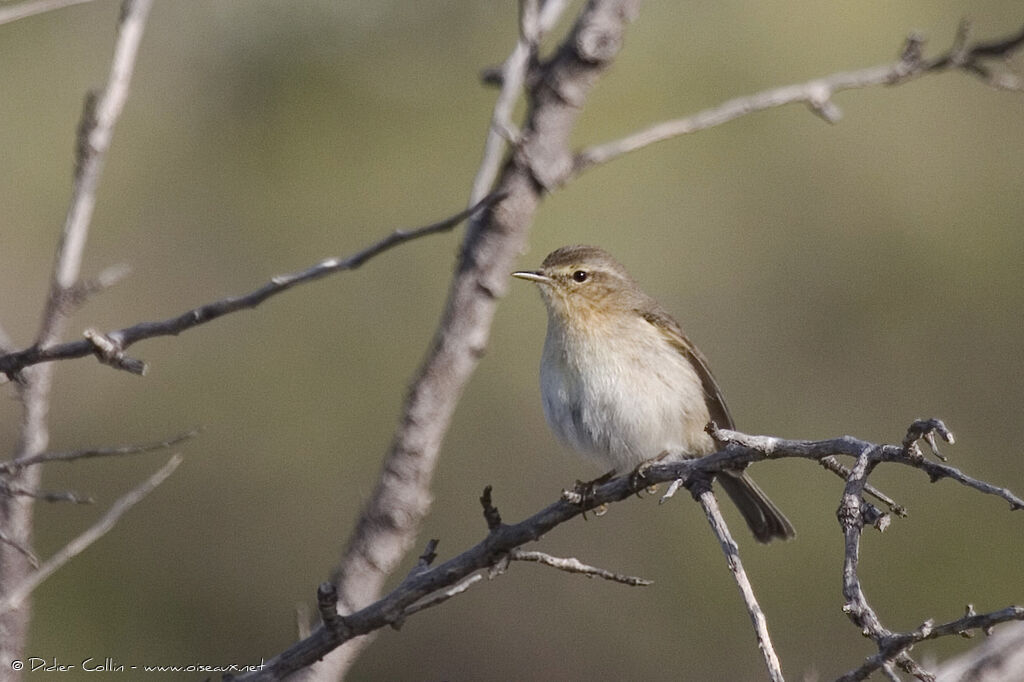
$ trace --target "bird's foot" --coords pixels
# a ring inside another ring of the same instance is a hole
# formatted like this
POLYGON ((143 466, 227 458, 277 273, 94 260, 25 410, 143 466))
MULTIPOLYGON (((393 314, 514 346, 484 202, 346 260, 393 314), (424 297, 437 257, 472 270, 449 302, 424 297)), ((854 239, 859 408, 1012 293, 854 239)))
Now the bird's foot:
MULTIPOLYGON (((669 451, 664 451, 655 457, 642 462, 634 468, 630 475, 629 482, 631 488, 635 489, 635 494, 640 497, 640 488, 644 479, 646 478, 646 473, 648 469, 664 460, 668 455, 669 451)), ((657 491, 657 485, 649 485, 644 487, 645 491, 651 494, 657 491)))
MULTIPOLYGON (((592 507, 596 488, 610 480, 615 474, 615 470, 612 470, 590 481, 576 481, 572 492, 574 501, 583 509, 582 516, 586 520, 586 511, 592 507)), ((602 504, 594 509, 595 516, 603 516, 607 511, 607 506, 602 504)))

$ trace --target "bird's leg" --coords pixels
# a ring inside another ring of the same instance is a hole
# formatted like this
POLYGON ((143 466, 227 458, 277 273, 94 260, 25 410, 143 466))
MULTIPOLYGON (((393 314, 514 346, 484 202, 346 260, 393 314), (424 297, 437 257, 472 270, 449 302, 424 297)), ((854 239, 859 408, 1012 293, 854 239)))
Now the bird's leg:
MULTIPOLYGON (((666 450, 654 457, 644 461, 637 465, 631 473, 629 481, 631 488, 637 489, 635 494, 639 497, 640 493, 639 488, 643 479, 646 478, 646 472, 648 469, 664 460, 670 453, 666 450)), ((646 492, 653 494, 657 489, 657 485, 651 485, 644 488, 646 492)))
MULTIPOLYGON (((589 507, 593 500, 596 488, 610 480, 615 475, 616 471, 614 469, 590 481, 586 481, 576 480, 573 492, 578 496, 579 500, 578 505, 584 509, 582 514, 585 521, 586 519, 586 509, 589 507)), ((595 516, 602 516, 607 510, 606 505, 602 505, 595 510, 595 516)))

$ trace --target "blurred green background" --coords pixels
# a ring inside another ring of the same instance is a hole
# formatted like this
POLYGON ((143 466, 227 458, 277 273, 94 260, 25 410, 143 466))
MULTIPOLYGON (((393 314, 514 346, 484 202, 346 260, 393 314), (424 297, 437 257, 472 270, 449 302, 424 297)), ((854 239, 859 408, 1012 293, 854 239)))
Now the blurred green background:
MULTIPOLYGON (((771 111, 645 150, 590 172, 543 203, 520 265, 534 267, 553 247, 576 242, 598 243, 617 255, 706 351, 742 430, 802 439, 848 434, 892 443, 916 417, 939 416, 956 432, 953 465, 1023 493, 1024 94, 995 91, 956 73, 900 86, 841 94, 843 121, 831 127, 799 106, 771 111)), ((51 414, 53 450, 149 441, 202 425, 179 471, 110 533, 37 590, 30 655, 76 664, 90 656, 131 664, 255 663, 294 641, 297 603, 311 604, 373 483, 412 373, 427 349, 445 294, 461 232, 416 242, 373 260, 362 269, 318 282, 182 335, 140 343, 131 352, 151 365, 142 379, 83 360, 59 365, 51 414)), ((194 2, 157 2, 145 35, 133 89, 109 156, 83 269, 87 276, 117 262, 132 265, 132 276, 76 314, 68 336, 169 316, 368 244, 394 228, 428 223, 462 208, 480 156, 495 91, 479 85, 478 70, 502 62, 516 40, 513 2, 194 2)), ((533 547, 656 581, 638 590, 523 564, 378 638, 351 673, 357 680, 761 679, 763 670, 746 614, 698 508, 682 496, 666 507, 647 499, 618 504, 604 518, 562 526, 533 547)), ((588 102, 574 139, 581 145, 599 142, 757 90, 893 60, 910 29, 926 34, 929 52, 948 47, 961 17, 968 14, 980 39, 1007 36, 1024 20, 1018 0, 827 3, 801 2, 648 2, 628 33, 625 50, 588 102)), ((106 80, 118 3, 104 0, 0 27, 0 203, 0 325, 23 346, 35 334, 57 236, 67 206, 74 134, 84 92, 106 80)), ((421 542, 437 536, 444 559, 478 541, 486 531, 476 497, 489 483, 506 521, 517 521, 553 500, 563 486, 601 472, 561 450, 542 421, 536 375, 546 316, 534 288, 517 282, 499 307, 488 352, 468 387, 444 446, 421 542)), ((912 516, 864 539, 862 567, 867 593, 888 625, 905 629, 958 617, 967 601, 984 611, 1023 601, 1024 521, 1000 501, 902 468, 880 469, 872 480, 909 507, 912 516)), ((790 460, 754 467, 756 477, 799 528, 797 541, 762 548, 736 525, 743 556, 790 679, 828 678, 857 664, 871 650, 840 611, 841 537, 834 517, 841 481, 810 462, 790 460)), ((48 557, 166 459, 165 454, 48 467, 44 486, 95 495, 97 506, 39 505, 37 550, 48 557)), ((9 384, 0 405, 0 438, 11 453, 20 414, 9 384)), ((947 640, 917 647, 921 657, 946 657, 972 642, 947 640)))

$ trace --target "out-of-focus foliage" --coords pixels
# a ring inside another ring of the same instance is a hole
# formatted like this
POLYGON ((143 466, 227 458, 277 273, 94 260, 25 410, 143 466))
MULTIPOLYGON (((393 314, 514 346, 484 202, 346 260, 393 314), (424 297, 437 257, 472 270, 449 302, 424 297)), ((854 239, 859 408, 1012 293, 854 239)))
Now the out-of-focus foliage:
MULTIPOLYGON (((742 430, 793 437, 857 436, 892 442, 917 417, 940 416, 954 429, 953 464, 989 480, 1024 491, 1023 230, 1024 94, 995 91, 954 73, 902 86, 841 94, 844 121, 831 127, 799 107, 771 111, 634 154, 584 176, 544 202, 523 267, 564 243, 592 242, 610 249, 676 316, 709 357, 742 430)), ((177 337, 134 346, 152 368, 142 380, 84 359, 58 368, 52 412, 53 449, 148 441, 203 425, 179 472, 107 536, 38 590, 30 655, 76 665, 91 656, 129 665, 254 663, 295 638, 295 603, 312 601, 372 484, 411 374, 427 348, 443 300, 459 237, 456 233, 401 247, 350 273, 322 281, 177 337)), ((130 100, 111 149, 85 261, 85 273, 128 262, 134 275, 78 313, 71 328, 116 328, 253 288, 269 277, 358 249, 394 228, 431 222, 464 206, 495 95, 477 82, 480 68, 502 62, 516 38, 513 2, 219 2, 157 3, 146 34, 130 100)), ((379 637, 354 670, 352 679, 759 679, 762 668, 746 616, 698 508, 682 496, 666 507, 647 499, 619 504, 601 519, 571 524, 543 539, 541 549, 656 580, 651 588, 631 589, 525 565, 379 637)), ((934 50, 947 48, 966 6, 949 0, 838 4, 799 2, 649 2, 628 34, 624 52, 586 105, 575 139, 580 144, 604 141, 744 93, 894 59, 908 30, 922 29, 934 50)), ((23 346, 32 340, 67 199, 74 134, 83 94, 106 78, 117 4, 106 0, 0 27, 0 205, 0 324, 23 346)), ((488 482, 508 521, 533 512, 575 479, 600 473, 562 452, 543 423, 535 377, 545 318, 532 287, 512 285, 497 315, 490 347, 466 393, 444 447, 423 539, 439 537, 442 558, 478 540, 486 530, 475 498, 488 482)), ((888 624, 900 628, 957 617, 968 600, 981 611, 1021 601, 1022 517, 1009 514, 1005 504, 907 470, 882 468, 873 481, 909 507, 912 516, 864 542, 865 589, 888 624)), ((841 540, 834 517, 840 481, 808 462, 755 466, 754 475, 797 524, 797 541, 761 548, 735 528, 787 672, 828 676, 857 663, 869 648, 840 612, 841 540)), ((45 557, 162 461, 155 456, 50 467, 44 485, 92 493, 99 507, 39 506, 37 546, 45 557)), ((1001 37, 1020 27, 1019 2, 980 0, 969 7, 978 37, 1001 37)), ((19 417, 15 401, 0 406, 0 435, 10 453, 19 417)), ((946 656, 970 641, 918 646, 917 653, 946 656)))

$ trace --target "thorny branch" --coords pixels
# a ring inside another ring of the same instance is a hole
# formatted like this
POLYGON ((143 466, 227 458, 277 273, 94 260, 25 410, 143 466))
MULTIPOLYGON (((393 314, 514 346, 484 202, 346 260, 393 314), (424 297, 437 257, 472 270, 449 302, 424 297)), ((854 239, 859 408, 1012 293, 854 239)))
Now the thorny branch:
MULTIPOLYGON (((276 680, 307 665, 354 638, 387 626, 400 625, 409 615, 452 598, 479 579, 471 577, 481 571, 500 573, 507 567, 510 558, 522 558, 521 546, 539 539, 554 528, 592 509, 629 498, 649 485, 680 480, 686 485, 705 480, 726 468, 739 468, 768 459, 802 458, 814 461, 836 456, 854 456, 855 462, 844 488, 839 513, 847 543, 844 577, 845 612, 878 644, 879 654, 842 679, 861 679, 894 659, 912 667, 905 650, 915 642, 985 628, 1011 620, 1024 620, 1024 607, 1013 606, 987 614, 972 614, 940 626, 928 625, 908 633, 895 633, 884 628, 863 595, 857 573, 857 550, 863 524, 857 522, 867 476, 878 464, 900 464, 923 472, 932 480, 945 477, 982 492, 995 494, 1011 503, 1011 509, 1024 509, 1024 500, 1006 489, 978 481, 945 464, 940 471, 905 445, 877 444, 847 436, 820 441, 790 440, 715 429, 715 439, 728 444, 722 450, 699 459, 650 466, 642 479, 627 474, 596 487, 582 504, 563 498, 517 524, 502 523, 487 489, 481 499, 488 528, 487 536, 473 547, 435 567, 422 560, 396 590, 364 608, 317 627, 310 636, 267 662, 264 669, 229 679, 239 680, 276 680)), ((774 679, 781 679, 781 670, 768 641, 766 620, 750 590, 747 605, 758 631, 765 658, 774 679)), ((708 510, 714 497, 710 489, 697 495, 714 524, 725 530, 715 530, 730 562, 739 565, 739 555, 720 515, 708 510)), ((925 424, 942 425, 938 420, 914 422, 911 432, 925 424)))

